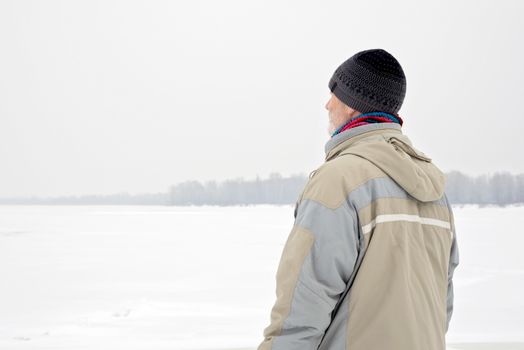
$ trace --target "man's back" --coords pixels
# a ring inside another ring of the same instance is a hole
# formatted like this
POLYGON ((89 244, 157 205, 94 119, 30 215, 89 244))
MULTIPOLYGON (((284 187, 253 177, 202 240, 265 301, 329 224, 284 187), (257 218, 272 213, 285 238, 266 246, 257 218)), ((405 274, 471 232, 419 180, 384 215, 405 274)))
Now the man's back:
POLYGON ((452 277, 454 268, 458 265, 458 252, 451 208, 444 192, 445 177, 426 155, 416 150, 397 124, 393 123, 364 125, 339 135, 326 145, 326 162, 313 172, 296 206, 294 224, 283 251, 277 274, 277 299, 271 313, 271 323, 264 331, 265 340, 259 346, 259 350, 276 349, 366 350, 379 349, 445 349, 445 336, 451 316, 453 303, 452 277))

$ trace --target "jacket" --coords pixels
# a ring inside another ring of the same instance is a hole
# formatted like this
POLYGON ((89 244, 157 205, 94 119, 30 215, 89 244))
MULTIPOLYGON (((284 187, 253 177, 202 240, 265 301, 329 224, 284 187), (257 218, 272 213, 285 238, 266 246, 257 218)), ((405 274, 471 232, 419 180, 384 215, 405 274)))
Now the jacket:
POLYGON ((375 123, 354 127, 332 137, 325 145, 325 162, 312 172, 295 206, 294 223, 283 249, 276 274, 276 300, 271 310, 269 325, 263 331, 264 339, 257 350, 422 350, 445 350, 445 337, 453 310, 453 273, 459 262, 458 248, 452 209, 445 192, 445 176, 427 155, 416 149, 397 123, 375 123))

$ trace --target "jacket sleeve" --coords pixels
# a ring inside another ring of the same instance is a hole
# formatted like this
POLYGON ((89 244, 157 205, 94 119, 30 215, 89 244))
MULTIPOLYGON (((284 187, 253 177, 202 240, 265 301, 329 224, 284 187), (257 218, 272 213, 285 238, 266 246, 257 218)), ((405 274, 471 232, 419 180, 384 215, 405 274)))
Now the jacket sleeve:
POLYGON ((453 213, 451 205, 446 196, 446 200, 450 215, 451 231, 453 235, 451 248, 449 260, 448 275, 447 302, 447 315, 446 332, 448 331, 450 322, 452 316, 454 304, 454 297, 453 278, 454 272, 459 263, 459 252, 457 240, 456 236, 456 232, 453 213))
POLYGON ((300 199, 297 203, 295 210, 295 221, 282 252, 276 276, 276 300, 271 311, 270 324, 263 331, 264 339, 257 349, 262 350, 309 350, 317 349, 331 321, 331 315, 345 289, 356 263, 359 244, 356 211, 345 202, 339 208, 333 209, 312 198, 300 199))

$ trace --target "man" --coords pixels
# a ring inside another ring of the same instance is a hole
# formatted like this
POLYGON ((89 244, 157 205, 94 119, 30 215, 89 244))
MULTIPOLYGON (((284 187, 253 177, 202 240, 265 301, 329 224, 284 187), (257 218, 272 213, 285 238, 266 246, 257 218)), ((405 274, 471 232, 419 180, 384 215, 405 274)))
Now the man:
POLYGON ((276 276, 276 300, 271 312, 270 323, 263 331, 264 339, 257 350, 424 350, 445 350, 445 339, 453 309, 453 274, 459 259, 452 209, 445 193, 445 177, 429 157, 414 147, 401 128, 403 121, 398 114, 406 92, 406 80, 402 67, 392 55, 380 48, 357 52, 337 68, 329 83, 331 97, 325 106, 329 113, 329 132, 331 136, 325 146, 325 162, 310 174, 309 179, 295 207, 295 221, 282 252, 276 276))

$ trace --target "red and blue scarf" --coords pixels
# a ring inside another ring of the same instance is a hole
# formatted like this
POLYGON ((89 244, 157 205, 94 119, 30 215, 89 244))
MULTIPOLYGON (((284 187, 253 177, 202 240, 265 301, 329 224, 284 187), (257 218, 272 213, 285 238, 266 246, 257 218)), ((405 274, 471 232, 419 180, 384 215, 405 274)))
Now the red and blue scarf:
POLYGON ((394 122, 400 124, 402 127, 403 121, 398 114, 392 114, 384 112, 371 112, 369 113, 363 113, 355 117, 350 119, 342 125, 333 133, 331 137, 332 137, 346 130, 357 126, 374 123, 394 122))

